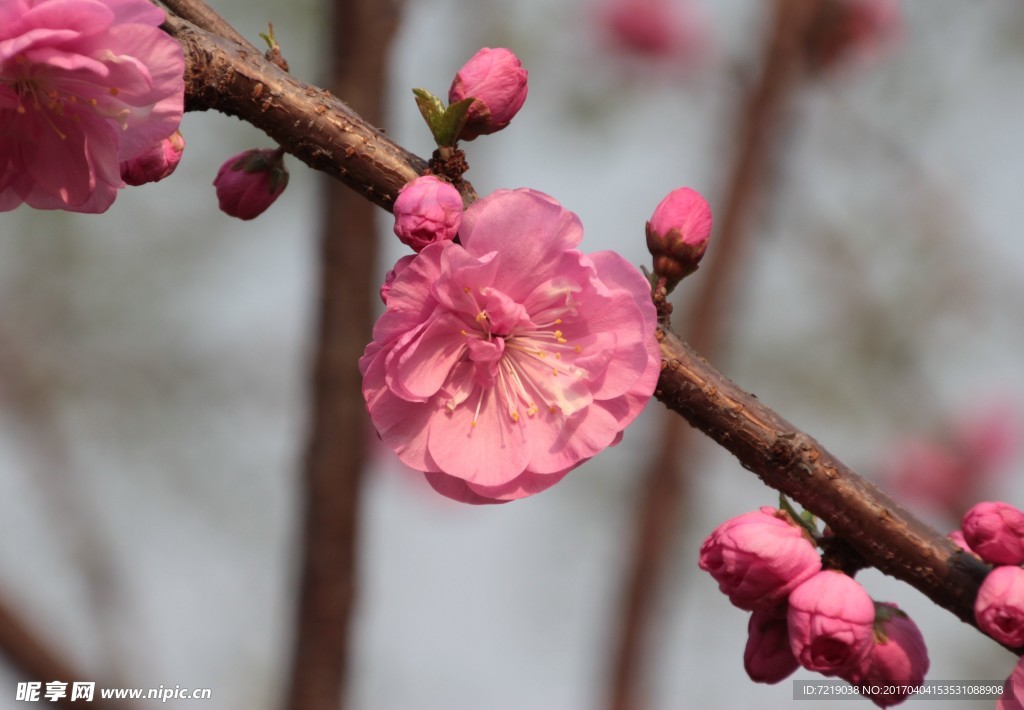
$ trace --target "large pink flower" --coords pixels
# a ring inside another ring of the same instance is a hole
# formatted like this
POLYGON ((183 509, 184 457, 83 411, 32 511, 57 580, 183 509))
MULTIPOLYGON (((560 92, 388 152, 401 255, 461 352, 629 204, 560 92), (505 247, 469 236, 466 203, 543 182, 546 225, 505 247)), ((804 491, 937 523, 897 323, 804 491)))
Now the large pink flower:
POLYGON ((23 203, 41 209, 65 209, 82 212, 102 212, 113 202, 117 189, 123 186, 119 164, 143 153, 178 128, 183 111, 184 63, 180 46, 158 27, 165 15, 146 0, 3 0, 0 4, 0 211, 11 210, 23 203))
POLYGON ((648 283, 636 268, 611 251, 585 255, 576 249, 583 235, 578 217, 541 192, 524 189, 494 193, 467 208, 459 234, 461 243, 446 241, 428 245, 396 277, 387 296, 386 312, 375 325, 373 338, 360 362, 364 394, 373 423, 384 440, 408 466, 424 472, 432 486, 444 495, 469 503, 503 502, 533 494, 552 486, 580 463, 618 441, 624 428, 637 416, 653 392, 660 369, 660 355, 654 335, 656 320, 648 283))

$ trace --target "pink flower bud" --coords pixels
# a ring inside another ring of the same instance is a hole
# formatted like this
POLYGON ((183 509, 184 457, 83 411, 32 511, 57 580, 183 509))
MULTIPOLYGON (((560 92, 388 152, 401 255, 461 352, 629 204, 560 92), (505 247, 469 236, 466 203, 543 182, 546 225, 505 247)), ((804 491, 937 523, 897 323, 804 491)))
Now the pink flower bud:
POLYGON ((996 710, 1024 710, 1024 659, 1020 659, 1017 663, 1013 671, 1003 686, 1003 691, 996 704, 996 710))
POLYGON ((963 536, 969 547, 985 561, 992 564, 1015 565, 1024 562, 1024 512, 1005 502, 983 502, 975 505, 963 516, 962 525, 963 536))
POLYGON ((860 668, 870 653, 874 644, 873 624, 875 616, 874 603, 862 586, 845 573, 825 569, 801 584, 789 596, 788 626, 792 650, 802 667, 830 676, 849 674, 860 668))
POLYGON ((659 203, 646 227, 647 248, 654 258, 653 267, 655 275, 666 278, 666 285, 670 290, 684 277, 695 271, 707 247, 712 226, 712 213, 706 200, 696 191, 686 186, 673 191, 659 203))
POLYGON ((894 604, 883 603, 876 606, 876 616, 874 626, 874 645, 863 666, 847 678, 851 683, 890 689, 901 689, 900 692, 874 694, 861 692, 881 707, 887 707, 901 702, 910 695, 910 688, 922 684, 929 666, 929 658, 922 634, 914 622, 894 604))
POLYGON ((961 530, 954 530, 946 536, 950 539, 959 547, 964 551, 973 555, 977 556, 967 543, 961 530))
POLYGON ((784 603, 777 606, 756 610, 752 613, 748 625, 748 639, 744 654, 744 667, 749 677, 756 682, 772 684, 777 683, 789 676, 797 669, 798 663, 790 647, 787 618, 788 606, 784 603))
POLYGON ((401 189, 393 207, 395 220, 394 231, 401 241, 418 253, 431 243, 453 240, 461 223, 463 211, 463 200, 457 189, 450 184, 432 175, 415 178, 401 189))
POLYGON ((736 607, 749 610, 771 607, 783 601, 793 589, 820 570, 821 560, 814 546, 804 534, 803 530, 789 520, 785 514, 767 506, 757 510, 729 520, 721 525, 706 539, 701 548, 699 560, 700 568, 710 573, 718 583, 720 589, 736 607))
POLYGON ((999 642, 1015 648, 1024 644, 1024 569, 1017 566, 1000 566, 992 570, 985 578, 980 586, 974 605, 975 619, 980 629, 999 642))
POLYGON ((179 162, 185 146, 185 141, 179 131, 175 130, 172 134, 136 157, 120 163, 121 178, 125 183, 135 186, 162 180, 174 172, 179 162))
POLYGON ((456 74, 449 92, 449 104, 469 98, 475 98, 468 111, 468 119, 459 136, 463 140, 472 140, 480 135, 491 134, 506 127, 525 102, 528 90, 527 83, 528 72, 521 66, 521 62, 510 50, 503 48, 482 48, 456 74))
POLYGON ((394 282, 400 273, 415 259, 415 255, 408 255, 400 258, 392 269, 387 272, 384 283, 380 289, 380 297, 383 303, 386 305, 394 282))
POLYGON ((245 220, 253 219, 264 212, 278 197, 288 184, 289 175, 283 164, 283 149, 250 149, 229 159, 221 166, 213 183, 215 187, 220 209, 228 215, 245 220))

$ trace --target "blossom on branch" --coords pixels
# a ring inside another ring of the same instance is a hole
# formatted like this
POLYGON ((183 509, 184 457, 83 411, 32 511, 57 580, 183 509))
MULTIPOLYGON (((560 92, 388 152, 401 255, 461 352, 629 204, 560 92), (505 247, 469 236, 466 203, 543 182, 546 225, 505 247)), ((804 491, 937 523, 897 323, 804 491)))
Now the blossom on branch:
POLYGON ((180 124, 184 100, 184 59, 180 45, 159 28, 165 14, 146 0, 4 0, 0 5, 0 211, 11 210, 24 203, 32 207, 96 213, 106 211, 123 184, 119 165, 142 154, 172 133, 180 124))
POLYGON ((785 601, 791 591, 821 570, 821 560, 814 545, 806 536, 803 530, 784 514, 770 507, 764 507, 731 519, 717 528, 704 542, 700 550, 699 567, 710 573, 733 604, 741 609, 752 610, 773 607, 785 601))
POLYGON ((877 603, 876 610, 874 644, 871 652, 861 667, 846 677, 851 683, 864 686, 862 693, 882 708, 900 703, 910 695, 913 688, 922 684, 929 666, 929 658, 923 637, 917 625, 893 603, 877 603), (881 692, 873 692, 868 689, 876 689, 881 692))
POLYGON ((789 596, 788 626, 792 651, 803 667, 827 676, 846 676, 862 667, 873 649, 875 606, 865 589, 850 576, 835 570, 823 570, 800 585, 789 596))
POLYGON ((468 109, 467 120, 458 138, 469 141, 481 135, 493 133, 506 127, 524 104, 528 90, 528 73, 514 53, 504 48, 482 48, 457 72, 449 91, 449 103, 454 104, 468 98, 475 99, 468 109))
POLYGON ((1024 569, 1017 566, 999 566, 992 570, 982 581, 974 605, 975 618, 980 629, 999 642, 1015 648, 1024 644, 1024 569))
POLYGON ((980 502, 974 506, 964 515, 961 528, 963 537, 969 548, 988 563, 1003 565, 1017 565, 1024 562, 1024 512, 1005 502, 980 502))
POLYGON ((772 684, 779 682, 793 673, 799 665, 791 649, 787 622, 788 608, 787 602, 781 604, 756 610, 752 613, 748 623, 748 639, 744 653, 744 667, 749 677, 756 682, 772 684))
POLYGON ((453 239, 461 223, 463 210, 462 196, 454 186, 432 175, 426 175, 412 180, 401 189, 394 203, 393 210, 395 218, 394 231, 401 241, 418 252, 431 243, 453 239))
POLYGON ((146 151, 133 159, 121 163, 120 169, 122 178, 127 184, 135 186, 159 181, 171 175, 177 167, 185 147, 184 137, 176 130, 168 137, 163 139, 146 151))
POLYGON ((251 220, 263 213, 283 193, 290 179, 283 162, 283 149, 250 149, 228 159, 220 168, 213 182, 216 192, 219 208, 228 215, 244 220, 251 220))
POLYGON ((406 465, 425 473, 430 484, 443 495, 468 503, 499 503, 528 496, 554 485, 575 467, 617 441, 651 397, 660 372, 660 352, 655 338, 656 316, 647 281, 637 269, 613 252, 581 254, 582 227, 577 216, 540 191, 500 190, 468 207, 456 242, 431 243, 397 273, 386 296, 386 308, 359 363, 368 411, 381 437, 406 465))

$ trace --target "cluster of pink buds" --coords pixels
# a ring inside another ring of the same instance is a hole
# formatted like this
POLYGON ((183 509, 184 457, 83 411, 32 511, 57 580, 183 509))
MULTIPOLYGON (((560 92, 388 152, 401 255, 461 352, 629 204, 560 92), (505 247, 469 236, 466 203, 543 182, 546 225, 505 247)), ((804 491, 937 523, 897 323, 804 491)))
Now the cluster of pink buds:
MULTIPOLYGON (((703 542, 698 565, 710 573, 733 604, 752 613, 748 626, 749 638, 744 654, 744 666, 752 681, 775 684, 792 674, 798 666, 864 686, 902 686, 908 689, 923 682, 929 663, 924 641, 916 625, 896 605, 874 602, 863 587, 851 577, 839 570, 825 569, 808 529, 794 521, 786 512, 766 507, 731 519, 718 528, 703 542)), ((908 694, 868 695, 881 708, 901 702, 908 694)))
MULTIPOLYGON (((1006 502, 982 502, 972 507, 963 517, 961 530, 950 534, 962 548, 994 566, 980 586, 974 605, 975 619, 980 629, 997 641, 1009 647, 1024 646, 1024 559, 1024 512, 1006 502)), ((1024 670, 1019 663, 1006 685, 998 706, 1003 709, 1024 708, 1024 678, 1024 670)))

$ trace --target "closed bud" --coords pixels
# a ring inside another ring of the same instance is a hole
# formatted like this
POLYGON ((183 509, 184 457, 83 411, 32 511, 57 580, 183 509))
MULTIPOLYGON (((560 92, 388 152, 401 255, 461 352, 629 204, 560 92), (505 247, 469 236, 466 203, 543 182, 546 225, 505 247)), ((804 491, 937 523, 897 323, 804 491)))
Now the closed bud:
POLYGON ((458 137, 464 140, 472 140, 481 135, 493 133, 506 127, 525 102, 528 90, 527 83, 528 73, 514 53, 504 48, 482 48, 458 71, 449 91, 449 103, 453 104, 468 98, 475 99, 468 110, 468 118, 458 137))
POLYGON ((913 688, 920 686, 923 682, 929 666, 929 658, 923 637, 917 625, 901 610, 894 604, 880 602, 876 607, 876 616, 874 626, 874 645, 869 656, 857 671, 847 676, 847 680, 854 684, 881 691, 876 693, 865 690, 861 692, 881 707, 886 707, 900 703, 910 695, 913 688))
POLYGON ((1024 512, 1005 502, 983 502, 975 505, 963 516, 961 531, 968 546, 987 563, 1004 565, 1016 565, 1024 562, 1024 512))
POLYGON ((821 561, 816 549, 801 529, 783 513, 769 507, 763 507, 758 510, 730 519, 717 528, 702 544, 698 563, 700 568, 710 573, 718 583, 721 590, 735 606, 748 610, 770 607, 785 601, 787 595, 796 587, 821 569, 821 561))
POLYGON ((772 684, 779 682, 793 673, 799 665, 790 647, 787 619, 788 605, 784 603, 777 606, 756 610, 752 613, 748 625, 748 639, 744 654, 744 667, 749 677, 756 682, 772 684))
POLYGON ((997 641, 1011 647, 1018 647, 1024 644, 1024 569, 1017 566, 1000 566, 992 570, 983 580, 976 597, 974 607, 975 618, 979 628, 997 641))
POLYGON ((695 271, 707 247, 712 227, 712 213, 707 201, 696 191, 686 186, 673 191, 660 202, 646 226, 646 237, 648 249, 653 257, 653 271, 656 276, 665 278, 667 290, 671 291, 683 278, 695 271))
POLYGON ((791 648, 799 663, 806 669, 819 672, 827 676, 843 676, 858 671, 873 649, 875 606, 869 595, 859 583, 844 573, 833 570, 823 570, 796 588, 789 596, 788 626, 791 648))
POLYGON ((137 186, 148 183, 160 181, 173 173, 179 162, 185 146, 185 141, 179 131, 175 130, 172 134, 136 157, 120 163, 121 178, 129 185, 137 186))
POLYGON ((288 185, 289 175, 283 163, 283 149, 250 149, 229 159, 221 166, 213 183, 215 187, 220 209, 228 215, 245 220, 253 219, 263 213, 279 196, 288 185))
POLYGON ((431 243, 453 240, 462 221, 463 203, 460 193, 451 184, 431 175, 415 178, 400 190, 393 207, 395 220, 394 231, 401 241, 418 253, 431 243))

